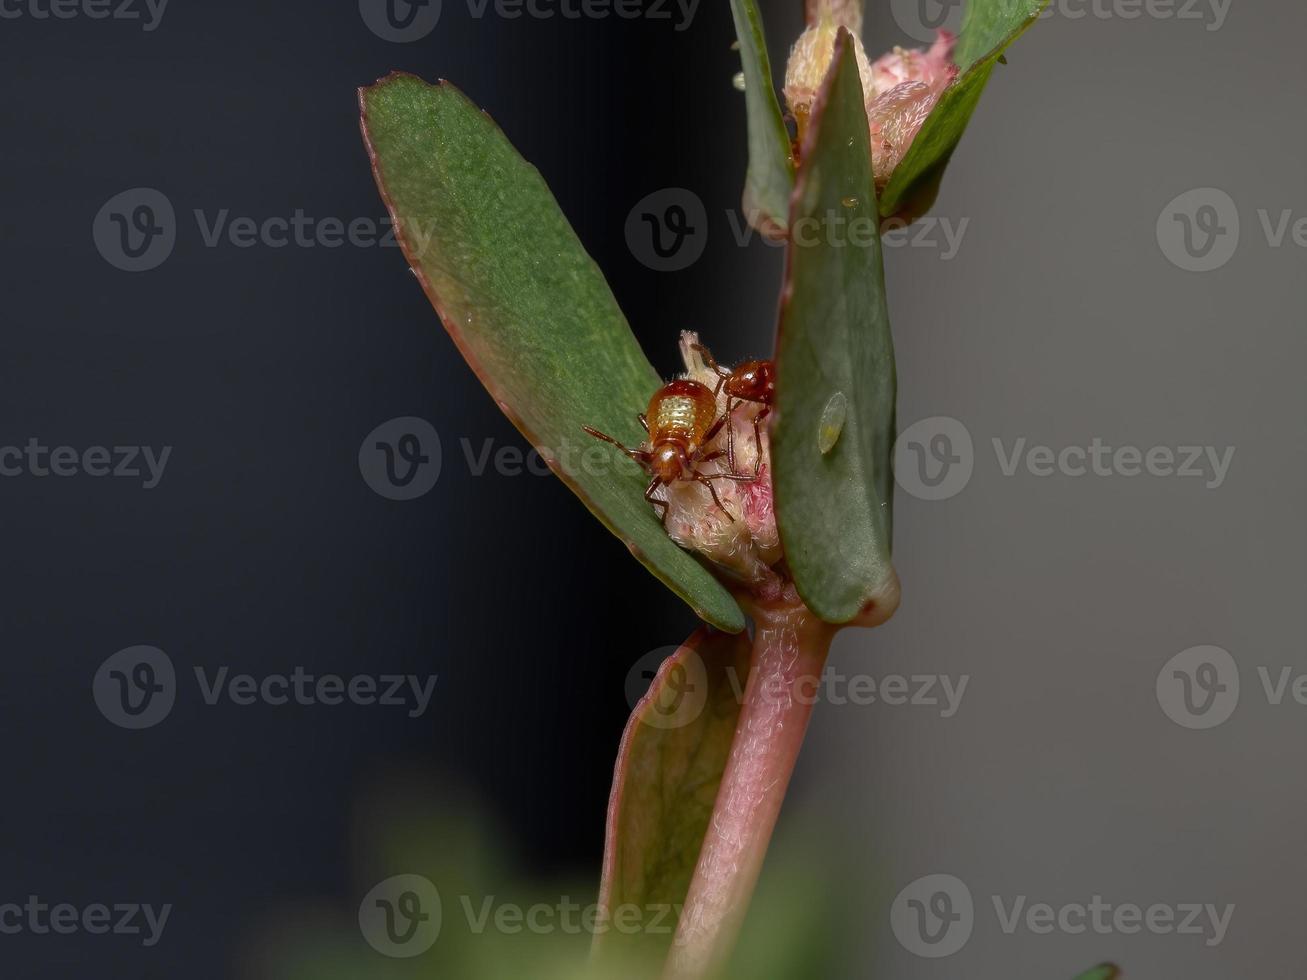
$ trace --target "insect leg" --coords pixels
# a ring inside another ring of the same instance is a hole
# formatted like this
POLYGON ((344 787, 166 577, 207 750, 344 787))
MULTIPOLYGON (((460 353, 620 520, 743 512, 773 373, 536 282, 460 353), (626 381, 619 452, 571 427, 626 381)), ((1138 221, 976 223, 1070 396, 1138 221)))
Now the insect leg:
POLYGON ((610 436, 584 424, 582 429, 588 434, 596 438, 614 445, 621 451, 643 466, 648 467, 652 455, 647 450, 634 450, 627 447, 610 436))
POLYGON ((699 472, 695 471, 692 478, 708 487, 714 503, 728 518, 733 524, 734 518, 722 503, 711 481, 714 477, 709 477, 699 472))
POLYGON ((691 349, 699 353, 703 358, 708 367, 718 376, 718 383, 714 391, 715 396, 719 393, 723 384, 730 376, 731 372, 719 366, 708 348, 702 344, 698 343, 691 345, 691 349))
POLYGON ((699 444, 701 448, 711 441, 718 433, 729 417, 729 414, 723 414, 712 424, 704 434, 699 444))
POLYGON ((762 461, 761 450, 761 445, 760 426, 762 422, 769 414, 771 410, 771 406, 767 405, 754 417, 753 422, 756 455, 754 476, 755 480, 759 475, 762 461))
POLYGON ((662 484, 659 478, 655 477, 648 486, 644 493, 644 497, 649 503, 655 507, 662 507, 660 518, 665 529, 669 506, 668 501, 659 499, 652 496, 655 490, 662 484))
POLYGON ((736 402, 732 396, 727 397, 726 417, 728 421, 727 430, 727 450, 728 466, 731 472, 736 472, 734 449, 734 436, 733 413, 736 402))

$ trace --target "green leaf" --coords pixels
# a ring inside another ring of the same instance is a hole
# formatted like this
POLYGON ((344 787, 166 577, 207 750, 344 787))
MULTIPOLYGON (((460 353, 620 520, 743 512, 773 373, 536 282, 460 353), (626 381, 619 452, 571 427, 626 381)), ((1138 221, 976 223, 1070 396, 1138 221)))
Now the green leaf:
POLYGON ((800 595, 817 615, 828 622, 844 622, 856 616, 890 576, 892 474, 890 467, 895 421, 896 380, 877 221, 868 129, 851 36, 841 29, 833 65, 813 110, 801 157, 792 212, 777 347, 777 416, 771 438, 777 520, 787 559, 800 595))
POLYGON ((1104 964, 1078 976, 1075 980, 1113 980, 1121 976, 1119 968, 1111 964, 1104 964))
POLYGON ((1049 0, 968 0, 954 60, 965 72, 980 61, 996 58, 1015 38, 1032 24, 1047 4, 1049 0))
POLYGON ((957 81, 947 89, 921 128, 904 158, 895 170, 879 201, 880 212, 884 217, 895 216, 911 221, 922 215, 933 203, 944 171, 966 128, 999 57, 1038 17, 1049 0, 969 0, 954 57, 962 71, 957 81))
POLYGON ((362 126, 379 189, 396 224, 404 254, 460 351, 504 412, 544 456, 553 470, 652 572, 712 624, 734 633, 744 628, 744 615, 726 590, 697 560, 672 542, 641 495, 646 481, 639 469, 581 431, 590 424, 631 446, 643 436, 635 417, 661 383, 635 339, 599 269, 585 251, 538 172, 521 158, 495 124, 455 88, 396 73, 360 91, 362 126))
POLYGON ((730 0, 740 53, 744 78, 749 150, 749 157, 743 206, 750 223, 762 231, 774 234, 784 232, 794 175, 790 141, 773 81, 761 17, 754 0, 730 0))
MULTIPOLYGON (((624 733, 617 760, 609 805, 599 905, 611 911, 623 905, 679 909, 687 894, 733 739, 749 667, 750 643, 745 634, 726 634, 702 626, 661 666, 642 700, 637 704, 624 733)), ((634 955, 659 964, 676 926, 672 915, 656 932, 624 933, 612 929, 595 934, 594 949, 601 962, 618 957, 629 963, 634 955)))

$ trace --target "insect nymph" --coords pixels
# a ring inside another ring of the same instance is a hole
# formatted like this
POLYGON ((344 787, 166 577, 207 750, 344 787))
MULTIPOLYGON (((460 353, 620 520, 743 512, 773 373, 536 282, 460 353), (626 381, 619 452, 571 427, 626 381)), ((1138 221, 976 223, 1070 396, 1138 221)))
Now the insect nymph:
POLYGON ((732 473, 736 472, 734 442, 734 407, 741 402, 757 403, 763 406, 752 418, 755 444, 755 464, 752 479, 759 477, 762 462, 761 441, 761 424, 770 413, 775 397, 776 372, 773 362, 768 360, 745 361, 732 370, 719 366, 705 345, 694 343, 691 348, 699 353, 706 364, 718 377, 714 396, 724 388, 727 397, 725 411, 727 422, 727 451, 728 465, 732 473))
POLYGON ((716 393, 707 386, 691 379, 679 379, 662 386, 652 396, 646 412, 637 416, 648 435, 644 448, 630 449, 611 437, 589 426, 582 426, 588 434, 614 445, 645 468, 652 478, 643 496, 654 506, 662 508, 660 517, 665 524, 669 507, 669 503, 654 496, 659 487, 681 480, 699 482, 708 488, 714 503, 730 520, 735 520, 722 504, 711 481, 719 479, 750 481, 755 477, 738 475, 732 472, 705 474, 698 469, 699 465, 727 455, 725 450, 706 450, 726 422, 727 416, 718 412, 716 393))

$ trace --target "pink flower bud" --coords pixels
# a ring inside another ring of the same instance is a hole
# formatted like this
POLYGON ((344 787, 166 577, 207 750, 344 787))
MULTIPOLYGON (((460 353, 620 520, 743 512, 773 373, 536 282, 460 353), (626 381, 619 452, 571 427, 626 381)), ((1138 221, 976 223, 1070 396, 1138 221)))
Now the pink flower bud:
MULTIPOLYGON (((883 187, 905 155, 920 128, 960 69, 951 61, 956 37, 942 30, 929 50, 895 48, 871 64, 856 33, 852 35, 869 123, 874 177, 878 187, 883 187)), ((811 108, 832 61, 835 41, 843 20, 850 20, 849 9, 833 0, 817 0, 814 20, 793 46, 787 66, 784 93, 789 110, 795 119, 800 143, 804 137, 811 108)))
POLYGON ((877 185, 883 187, 907 152, 913 140, 946 88, 956 79, 959 69, 951 60, 956 37, 941 30, 937 39, 929 50, 895 48, 871 65, 873 91, 868 94, 864 83, 864 94, 869 121, 874 174, 877 185))

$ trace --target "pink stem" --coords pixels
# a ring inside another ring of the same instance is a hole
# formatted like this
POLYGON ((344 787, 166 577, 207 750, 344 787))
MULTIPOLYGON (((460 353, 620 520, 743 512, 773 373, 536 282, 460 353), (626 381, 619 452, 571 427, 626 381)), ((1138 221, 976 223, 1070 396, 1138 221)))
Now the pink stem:
POLYGON ((820 676, 835 629, 812 615, 796 596, 793 601, 753 606, 756 629, 743 706, 710 821, 664 973, 665 980, 693 980, 713 976, 724 968, 744 919, 803 740, 820 676))

